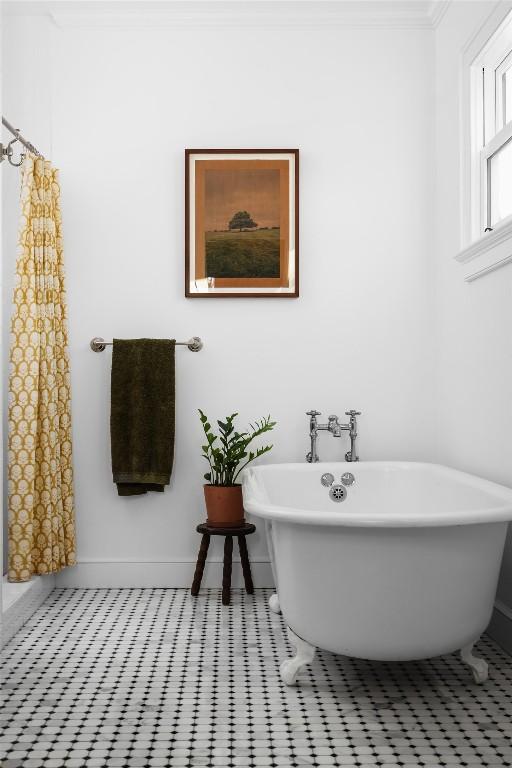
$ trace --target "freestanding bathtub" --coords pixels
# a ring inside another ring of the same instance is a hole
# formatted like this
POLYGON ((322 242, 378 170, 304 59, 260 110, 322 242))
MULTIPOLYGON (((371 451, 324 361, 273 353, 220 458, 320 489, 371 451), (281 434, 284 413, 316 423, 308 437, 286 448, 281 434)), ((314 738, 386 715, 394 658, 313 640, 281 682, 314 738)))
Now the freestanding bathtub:
POLYGON ((282 612, 297 655, 281 664, 282 679, 292 685, 302 667, 313 660, 316 647, 344 655, 377 660, 407 660, 427 658, 460 650, 462 658, 470 666, 476 683, 487 680, 487 663, 472 655, 472 647, 491 618, 508 521, 512 520, 512 489, 443 466, 408 462, 338 463, 265 465, 246 469, 243 481, 244 509, 266 520, 269 547, 277 593, 270 600, 271 609, 282 612))

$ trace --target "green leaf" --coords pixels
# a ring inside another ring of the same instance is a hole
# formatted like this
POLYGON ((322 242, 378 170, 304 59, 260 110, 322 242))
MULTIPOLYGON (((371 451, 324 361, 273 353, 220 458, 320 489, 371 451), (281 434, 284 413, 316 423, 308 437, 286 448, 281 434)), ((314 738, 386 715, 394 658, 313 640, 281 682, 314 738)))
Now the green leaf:
POLYGON ((253 451, 248 452, 248 446, 257 437, 273 429, 276 423, 272 421, 270 415, 261 419, 250 425, 249 431, 240 432, 236 430, 233 423, 238 414, 236 412, 216 421, 218 429, 218 434, 213 434, 211 425, 202 410, 198 410, 207 442, 202 446, 203 456, 208 462, 210 466, 210 472, 204 475, 205 479, 216 485, 229 485, 234 484, 238 475, 247 464, 271 450, 272 446, 268 445, 257 448, 253 451))

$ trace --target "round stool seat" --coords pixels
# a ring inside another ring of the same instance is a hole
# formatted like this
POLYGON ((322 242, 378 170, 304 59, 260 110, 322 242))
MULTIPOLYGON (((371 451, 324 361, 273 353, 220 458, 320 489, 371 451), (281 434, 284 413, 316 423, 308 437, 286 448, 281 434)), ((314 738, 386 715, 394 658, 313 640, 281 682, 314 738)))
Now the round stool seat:
POLYGON ((197 526, 196 530, 200 533, 210 535, 230 535, 243 536, 251 534, 255 532, 256 528, 254 524, 246 523, 244 525, 235 527, 214 527, 207 524, 209 523, 202 523, 197 526))

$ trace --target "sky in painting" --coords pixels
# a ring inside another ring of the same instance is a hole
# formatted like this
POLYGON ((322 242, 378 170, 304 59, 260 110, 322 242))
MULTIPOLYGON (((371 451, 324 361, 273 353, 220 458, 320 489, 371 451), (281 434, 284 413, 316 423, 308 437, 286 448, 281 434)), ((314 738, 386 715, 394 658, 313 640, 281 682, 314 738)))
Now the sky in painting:
POLYGON ((229 222, 237 211, 247 211, 259 227, 269 227, 280 226, 280 177, 279 170, 269 169, 256 169, 252 170, 236 169, 206 169, 205 174, 205 212, 204 221, 205 231, 220 230, 227 230, 229 222))

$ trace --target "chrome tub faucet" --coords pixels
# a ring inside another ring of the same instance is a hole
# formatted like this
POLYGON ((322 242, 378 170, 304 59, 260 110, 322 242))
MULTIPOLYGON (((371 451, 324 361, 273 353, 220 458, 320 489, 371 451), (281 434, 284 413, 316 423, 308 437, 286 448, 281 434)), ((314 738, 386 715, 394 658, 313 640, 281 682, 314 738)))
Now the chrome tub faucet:
POLYGON ((344 424, 339 422, 339 417, 335 415, 329 415, 327 424, 319 424, 316 417, 322 414, 314 409, 306 413, 310 417, 309 428, 309 433, 311 444, 310 450, 306 456, 306 461, 310 463, 315 463, 319 461, 319 457, 317 453, 317 449, 318 431, 322 430, 330 432, 335 437, 341 437, 343 431, 348 431, 350 439, 350 450, 345 453, 345 461, 350 462, 359 461, 356 444, 358 434, 357 427, 357 417, 362 413, 355 410, 346 411, 345 415, 349 416, 349 422, 344 424))

